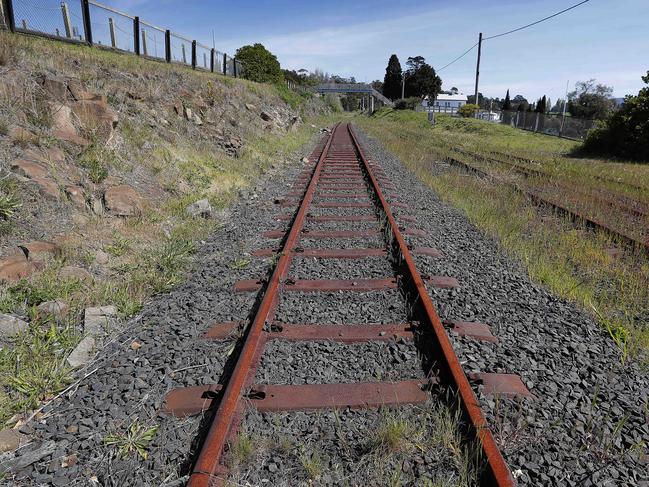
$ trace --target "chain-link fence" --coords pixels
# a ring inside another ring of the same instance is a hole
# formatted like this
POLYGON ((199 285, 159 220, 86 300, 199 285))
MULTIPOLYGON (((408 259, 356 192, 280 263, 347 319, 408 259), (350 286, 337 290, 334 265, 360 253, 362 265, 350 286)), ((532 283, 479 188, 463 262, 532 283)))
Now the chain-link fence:
POLYGON ((70 42, 77 42, 132 53, 149 58, 182 64, 194 68, 232 76, 241 76, 244 69, 242 63, 215 49, 161 27, 156 26, 139 18, 92 0, 0 0, 0 26, 14 31, 49 37, 70 42))
POLYGON ((544 114, 535 112, 519 111, 503 111, 501 114, 501 123, 526 130, 573 139, 582 139, 586 136, 587 132, 595 126, 594 120, 576 118, 559 114, 544 114))

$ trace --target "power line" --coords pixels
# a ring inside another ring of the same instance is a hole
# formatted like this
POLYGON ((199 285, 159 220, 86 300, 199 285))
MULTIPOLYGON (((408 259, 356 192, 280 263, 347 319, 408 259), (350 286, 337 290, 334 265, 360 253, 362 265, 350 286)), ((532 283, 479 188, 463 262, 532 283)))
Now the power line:
POLYGON ((492 36, 486 37, 482 40, 487 40, 492 39, 510 34, 527 28, 533 26, 550 19, 562 14, 575 8, 590 1, 591 0, 584 0, 580 2, 565 9, 555 13, 549 16, 539 20, 515 29, 492 36))
POLYGON ((437 71, 438 72, 455 63, 455 62, 459 60, 474 49, 478 44, 479 43, 476 43, 463 53, 459 56, 441 68, 435 71, 437 71))
MULTIPOLYGON (((531 23, 515 29, 495 35, 483 38, 483 41, 500 37, 519 31, 538 24, 562 14, 575 8, 590 1, 591 0, 584 0, 565 9, 555 13, 549 16, 531 23)), ((436 70, 436 73, 450 66, 461 59, 474 49, 478 44, 476 43, 463 53, 441 68, 436 70)))

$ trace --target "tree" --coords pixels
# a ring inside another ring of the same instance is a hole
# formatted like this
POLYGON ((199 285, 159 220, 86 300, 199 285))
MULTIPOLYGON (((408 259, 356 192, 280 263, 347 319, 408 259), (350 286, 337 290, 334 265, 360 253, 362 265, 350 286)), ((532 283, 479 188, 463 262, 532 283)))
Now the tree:
POLYGON ((383 92, 383 82, 379 80, 375 80, 370 83, 370 86, 377 91, 381 93, 383 92))
POLYGON ((636 96, 627 96, 623 104, 606 122, 602 122, 601 126, 589 132, 582 147, 583 152, 595 154, 605 154, 633 159, 649 163, 649 70, 646 75, 641 78, 647 86, 642 88, 636 96))
POLYGON ((614 103, 611 97, 614 88, 601 84, 596 84, 594 78, 587 81, 580 81, 576 83, 574 91, 568 94, 568 110, 572 116, 591 119, 606 119, 614 109, 614 103))
POLYGON ((452 95, 456 95, 460 92, 459 91, 457 87, 452 87, 450 90, 450 94, 452 95))
POLYGON ((547 99, 545 95, 543 97, 538 99, 535 110, 538 113, 544 114, 547 110, 546 111, 547 99))
POLYGON ((420 55, 415 57, 409 57, 407 63, 408 69, 405 75, 405 88, 407 97, 416 97, 423 98, 427 96, 432 97, 436 96, 441 90, 442 83, 440 78, 436 75, 435 71, 430 65, 425 62, 425 58, 420 55))
POLYGON ((509 90, 507 90, 506 96, 503 103, 502 110, 512 110, 512 105, 511 103, 509 90))
POLYGON ((247 79, 258 82, 265 83, 275 83, 283 81, 283 76, 278 59, 260 43, 256 43, 252 45, 241 46, 236 52, 236 57, 245 67, 243 76, 247 79))
POLYGON ((392 54, 389 59, 383 83, 383 95, 392 100, 395 100, 401 98, 401 88, 403 76, 402 69, 398 58, 396 54, 392 54))
POLYGON ((559 98, 552 107, 550 111, 556 113, 560 113, 563 111, 563 107, 565 100, 561 98, 559 98))

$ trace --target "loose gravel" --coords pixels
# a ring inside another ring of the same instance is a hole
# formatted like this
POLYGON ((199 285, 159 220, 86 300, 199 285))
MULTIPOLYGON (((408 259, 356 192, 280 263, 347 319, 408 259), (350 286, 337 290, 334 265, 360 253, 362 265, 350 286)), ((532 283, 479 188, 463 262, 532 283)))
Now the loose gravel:
MULTIPOLYGON (((519 373, 536 399, 516 401, 479 396, 507 460, 521 485, 641 485, 649 480, 638 443, 647 439, 647 377, 632 361, 622 364, 620 353, 591 317, 529 281, 522 267, 505 256, 458 211, 446 205, 373 140, 360 136, 409 206, 394 213, 417 216, 417 222, 406 225, 426 230, 426 237, 407 237, 415 245, 436 247, 444 257, 414 256, 422 273, 454 276, 461 282, 460 290, 429 290, 442 318, 488 322, 501 342, 488 344, 451 336, 459 356, 467 370, 519 373)), ((44 414, 22 429, 34 440, 17 454, 0 457, 0 466, 13 467, 24 457, 41 458, 7 476, 3 485, 108 486, 180 486, 190 467, 203 417, 180 420, 158 415, 165 394, 173 388, 220 381, 231 361, 236 339, 208 343, 200 337, 216 321, 247 321, 256 298, 255 294, 234 294, 231 287, 238 280, 265 276, 273 259, 250 259, 253 249, 273 247, 276 242, 262 237, 261 232, 283 227, 273 216, 292 212, 272 202, 288 192, 302 168, 298 163, 268 176, 233 207, 223 227, 202 244, 184 284, 146 304, 143 313, 124 327, 87 369, 88 377, 43 410, 44 414), (157 427, 144 459, 133 452, 124 454, 105 440, 118 438, 118 445, 128 445, 128 430, 140 432, 157 427)), ((231 458, 232 480, 241 485, 384 485, 399 481, 406 485, 421 485, 428 479, 473 485, 463 475, 451 431, 442 442, 437 434, 447 422, 434 399, 429 405, 399 409, 322 411, 307 413, 262 413, 247 410, 231 458), (387 448, 381 432, 397 424, 408 440, 387 448)), ((257 379, 269 383, 351 382, 389 374, 399 378, 422 377, 418 354, 413 342, 346 345, 324 342, 306 344, 271 341, 259 367, 257 379), (357 350, 363 350, 366 363, 357 363, 357 350)), ((339 324, 404 322, 408 307, 398 290, 367 293, 284 293, 275 316, 281 322, 339 324)), ((360 276, 390 269, 370 260, 350 261, 343 271, 360 276)), ((294 269, 303 276, 342 272, 337 263, 322 261, 294 269)), ((367 214, 370 208, 314 208, 313 214, 346 215, 367 214)), ((327 249, 328 241, 314 240, 302 244, 327 249)), ((329 229, 347 228, 333 224, 329 229)), ((380 239, 373 246, 385 246, 380 239)))

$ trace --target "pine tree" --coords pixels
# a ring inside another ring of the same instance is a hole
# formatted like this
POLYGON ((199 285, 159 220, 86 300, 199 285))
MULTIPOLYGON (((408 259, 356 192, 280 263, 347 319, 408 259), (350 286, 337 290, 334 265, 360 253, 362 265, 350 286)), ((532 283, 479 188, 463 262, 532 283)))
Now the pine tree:
POLYGON ((510 110, 512 109, 512 105, 511 103, 509 90, 507 90, 506 96, 503 103, 502 110, 510 110))
POLYGON ((545 95, 537 101, 536 107, 535 111, 542 114, 546 112, 547 99, 545 95))
POLYGON ((383 95, 392 100, 395 100, 401 98, 402 81, 402 69, 398 57, 394 53, 389 59, 383 84, 383 95))

